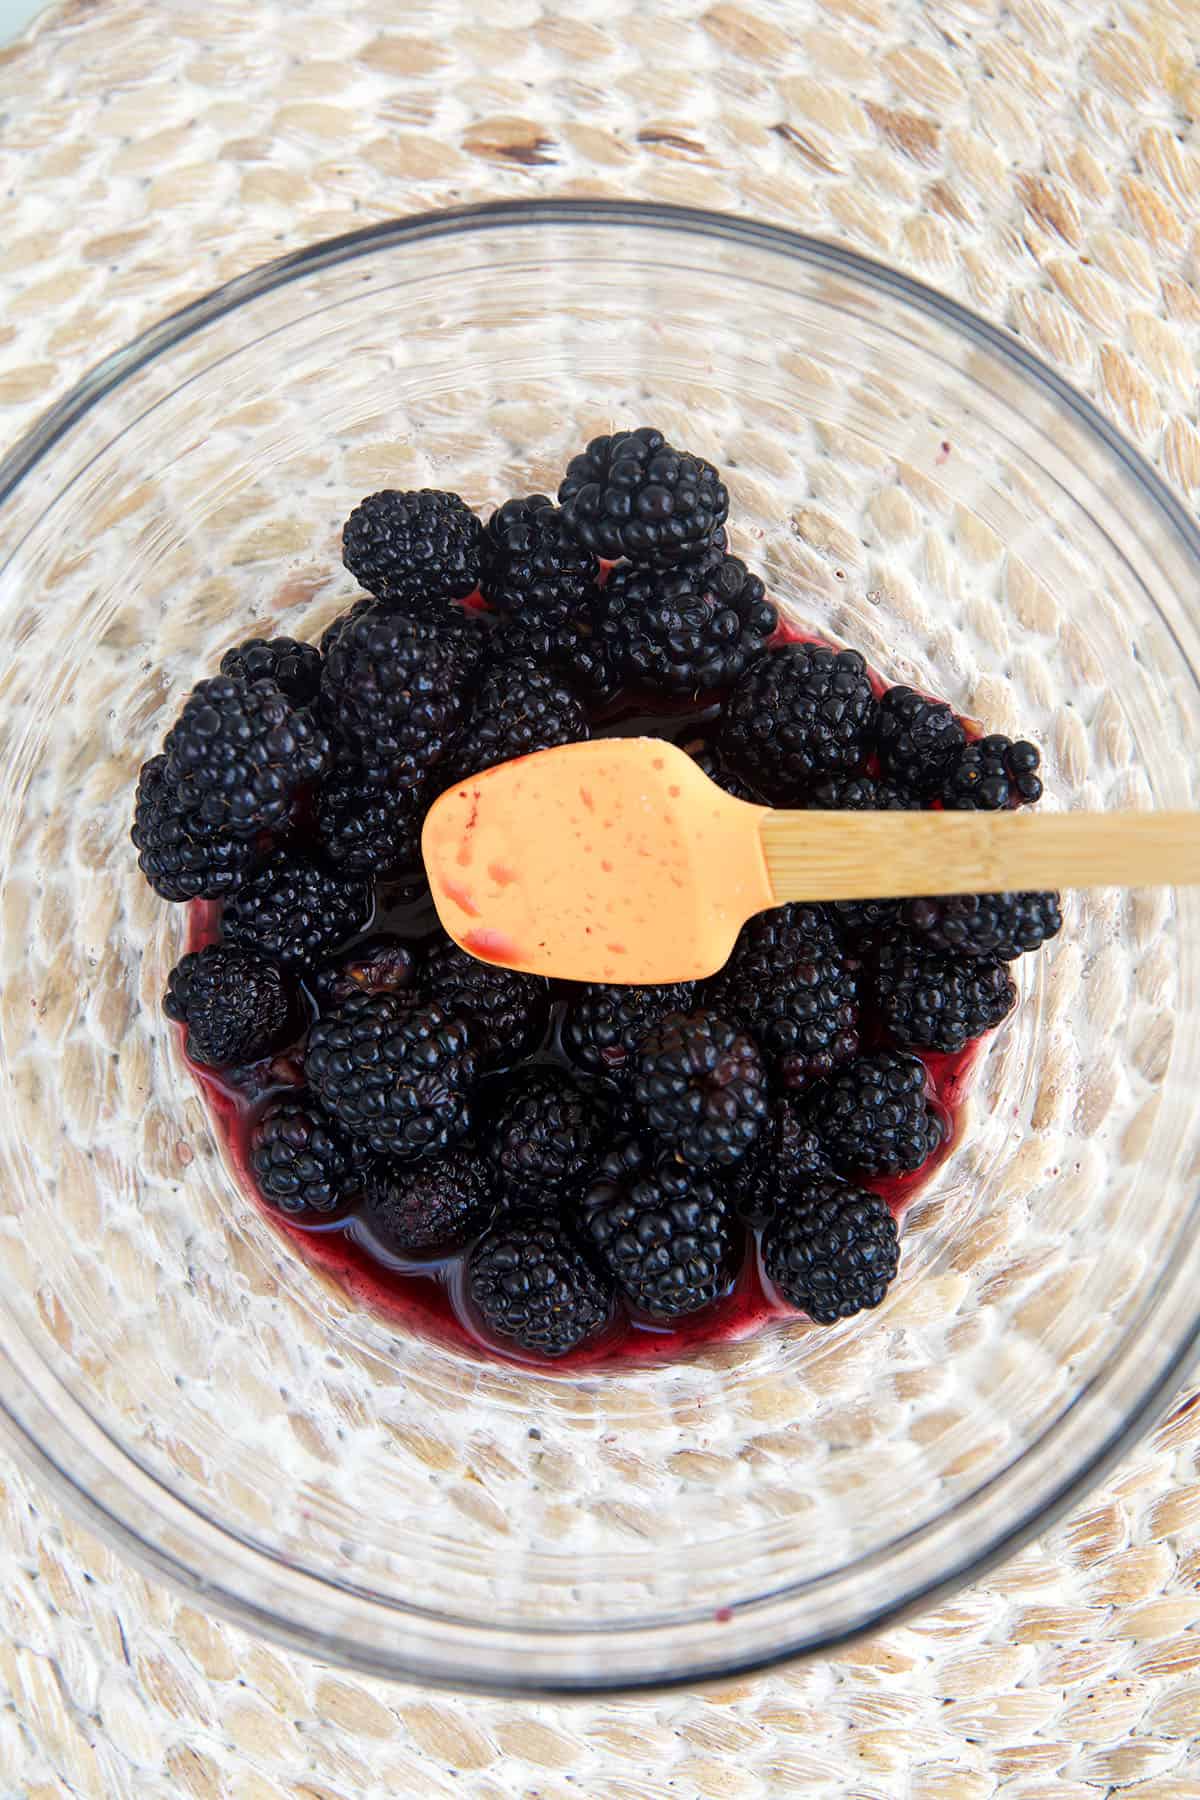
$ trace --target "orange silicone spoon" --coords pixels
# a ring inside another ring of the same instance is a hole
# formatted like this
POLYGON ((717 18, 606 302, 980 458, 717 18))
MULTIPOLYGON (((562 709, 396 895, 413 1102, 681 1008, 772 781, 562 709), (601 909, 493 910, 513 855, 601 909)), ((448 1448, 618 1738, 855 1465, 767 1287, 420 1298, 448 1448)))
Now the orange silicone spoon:
POLYGON ((442 794, 427 814, 422 850, 435 905, 445 929, 463 948, 485 961, 584 982, 663 983, 703 977, 722 967, 746 918, 780 902, 1084 886, 1200 883, 1200 812, 1088 814, 778 811, 734 799, 714 784, 683 751, 657 738, 613 738, 550 749, 473 775, 442 794))

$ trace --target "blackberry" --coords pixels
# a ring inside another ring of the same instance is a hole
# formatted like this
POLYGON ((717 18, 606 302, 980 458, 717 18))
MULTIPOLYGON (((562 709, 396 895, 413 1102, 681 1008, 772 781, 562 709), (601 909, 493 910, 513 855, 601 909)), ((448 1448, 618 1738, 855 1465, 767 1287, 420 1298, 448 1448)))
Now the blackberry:
POLYGON ((859 1173, 869 1176, 893 1175, 918 1170, 943 1140, 942 1125, 927 1103, 925 1090, 926 1076, 924 1065, 917 1057, 890 1051, 882 1051, 863 1057, 834 1074, 815 1091, 809 1103, 808 1119, 827 1149, 834 1167, 841 1173, 859 1173))
POLYGON ((374 1236, 389 1250, 401 1252, 449 1251, 461 1247, 486 1224, 494 1205, 494 1177, 487 1163, 472 1148, 454 1148, 436 1161, 411 1168, 389 1163, 377 1164, 369 1177, 366 1193, 365 1220, 374 1236))
MULTIPOLYGON (((923 803, 918 796, 888 780, 858 773, 848 776, 832 776, 814 784, 807 797, 807 805, 819 809, 857 811, 882 810, 920 810, 923 803)), ((900 913, 902 902, 888 897, 830 902, 830 912, 838 927, 850 940, 867 938, 894 927, 900 913)))
POLYGON ((406 606, 416 610, 437 607, 439 602, 467 596, 478 586, 483 557, 483 529, 477 517, 458 495, 426 488, 414 491, 385 490, 366 497, 351 513, 343 528, 343 562, 363 587, 389 606, 406 606))
POLYGON ((666 985, 625 986, 602 983, 583 984, 571 993, 562 1030, 562 1047, 570 1060, 593 1075, 622 1079, 632 1073, 633 1055, 640 1041, 672 1012, 688 1012, 693 1002, 694 984, 686 982, 666 985))
POLYGON ((1002 810, 1014 805, 1035 803, 1042 797, 1043 785, 1037 773, 1041 759, 1037 747, 1024 740, 1015 742, 998 733, 967 744, 942 781, 938 792, 946 810, 1002 810))
POLYGON ((671 566, 705 550, 728 515, 729 496, 714 467, 701 458, 673 449, 656 429, 645 427, 592 439, 585 451, 571 460, 558 493, 565 525, 576 539, 607 560, 625 559, 659 567, 671 566))
POLYGON ((889 898, 871 898, 849 901, 838 901, 829 903, 831 913, 846 937, 851 941, 869 939, 894 929, 899 919, 903 904, 902 900, 889 898))
MULTIPOLYGON (((434 643, 453 654, 459 677, 471 677, 492 647, 499 621, 495 615, 476 608, 468 609, 454 605, 434 614, 414 613, 409 609, 401 609, 421 624, 426 642, 434 643)), ((368 594, 334 619, 326 629, 320 641, 320 653, 323 659, 338 641, 343 630, 369 613, 377 614, 381 603, 368 594)))
POLYGON ((223 914, 224 935, 231 942, 246 946, 291 968, 303 968, 319 960, 365 926, 372 910, 371 884, 359 876, 334 874, 297 853, 281 852, 227 902, 223 914))
MULTIPOLYGON (((829 776, 811 787, 807 805, 831 812, 919 812, 923 804, 917 795, 877 776, 829 776)), ((833 900, 829 906, 833 919, 848 938, 870 938, 879 932, 890 931, 900 916, 901 900, 833 900)))
POLYGON ((727 530, 723 525, 717 529, 701 550, 688 554, 683 565, 700 573, 714 571, 725 558, 731 555, 727 530))
MULTIPOLYGON (((774 1068, 784 1089, 797 1090, 824 1076, 857 1054, 859 1047, 859 965, 851 958, 815 951, 811 959, 796 964, 787 983, 764 997, 755 1012, 740 1013, 774 1068)), ((712 1003, 728 1012, 734 1005, 734 993, 713 995, 712 1003)))
POLYGON ((893 810, 921 810, 922 802, 919 797, 891 781, 864 774, 829 776, 813 784, 806 797, 806 804, 814 809, 852 811, 893 810))
POLYGON ((598 1334, 611 1318, 612 1296, 559 1220, 549 1213, 526 1210, 502 1214, 473 1247, 466 1262, 468 1295, 490 1331, 529 1352, 548 1357, 561 1356, 598 1334))
POLYGON ((305 1065, 307 1078, 322 1105, 356 1138, 377 1155, 412 1161, 438 1154, 467 1133, 470 1123, 470 1091, 475 1075, 475 1057, 466 1023, 431 1004, 419 1005, 409 993, 386 992, 354 994, 318 1019, 310 1031, 305 1065))
POLYGON ((881 947, 878 969, 878 999, 883 1022, 890 1036, 898 1044, 952 1053, 963 1049, 968 1042, 1000 1024, 1016 1004, 1017 992, 1004 964, 996 958, 944 954, 895 939, 881 947))
POLYGON ((495 656, 500 624, 497 615, 477 608, 464 608, 457 605, 427 622, 436 641, 451 652, 455 660, 460 687, 466 690, 485 662, 495 656))
POLYGON ((597 1104, 567 1077, 550 1068, 535 1068, 513 1083, 505 1092, 492 1122, 490 1138, 491 1153, 503 1185, 511 1195, 539 1200, 561 1197, 591 1171, 599 1155, 604 1128, 604 1116, 597 1104))
POLYGON ((808 1179, 830 1172, 829 1155, 821 1139, 809 1125, 794 1101, 784 1098, 773 1103, 770 1119, 754 1150, 737 1166, 731 1187, 738 1214, 747 1225, 763 1227, 808 1179))
POLYGON ((363 1186, 367 1159, 306 1096, 289 1096, 270 1104, 254 1126, 250 1141, 250 1164, 262 1194, 273 1207, 291 1216, 326 1215, 341 1209, 363 1186))
POLYGON ((796 802, 815 780, 824 775, 859 771, 870 749, 878 710, 862 658, 856 651, 837 651, 826 645, 787 644, 758 660, 742 675, 725 704, 718 747, 726 761, 774 803, 796 802))
POLYGON ((507 661, 531 661, 564 675, 578 695, 594 706, 605 705, 615 697, 621 686, 620 673, 607 646, 594 634, 589 612, 579 619, 548 626, 536 619, 517 618, 502 625, 496 634, 496 659, 507 661))
POLYGON ((356 762, 342 762, 327 776, 318 793, 314 821, 316 843, 329 863, 343 873, 382 876, 398 871, 418 868, 421 863, 421 831, 427 809, 421 788, 399 788, 369 778, 356 762))
POLYGON ((497 612, 552 628, 577 618, 595 593, 599 566, 597 555, 567 532, 561 512, 546 495, 509 500, 493 514, 486 529, 484 573, 480 585, 484 597, 497 612))
POLYGON ((185 955, 170 972, 163 1004, 169 1018, 186 1026, 186 1052, 193 1061, 213 1068, 254 1060, 279 1047, 297 1028, 296 998, 290 982, 276 965, 248 950, 229 945, 213 945, 185 955))
POLYGON ((176 791, 181 808, 204 828, 235 837, 253 838, 286 824, 300 788, 321 775, 329 755, 329 739, 308 710, 296 708, 272 681, 247 682, 227 675, 200 681, 193 689, 165 741, 165 778, 176 791))
POLYGON ((751 1032, 785 1088, 798 1089, 856 1055, 859 1047, 859 965, 833 945, 831 928, 822 909, 797 905, 760 914, 745 926, 724 969, 705 985, 705 1003, 751 1032), (803 935, 804 917, 812 916, 813 935, 803 935))
POLYGON ((248 877, 260 859, 253 844, 239 838, 216 834, 204 828, 180 802, 175 788, 165 779, 166 757, 161 754, 144 763, 139 775, 131 838, 139 852, 138 865, 155 892, 168 901, 184 902, 199 898, 220 899, 236 891, 248 877))
POLYGON ((880 699, 878 714, 878 746, 881 771, 885 777, 917 796, 929 796, 937 790, 955 765, 967 741, 963 729, 948 704, 929 699, 904 685, 889 688, 880 699))
POLYGON ((771 908, 753 916, 741 930, 726 964, 713 981, 735 976, 747 991, 756 980, 766 986, 787 975, 797 961, 811 957, 813 945, 826 952, 836 952, 840 947, 840 940, 830 907, 806 902, 792 902, 771 908))
POLYGON ((365 595, 360 598, 348 609, 334 618, 326 628, 319 642, 320 655, 325 658, 338 640, 343 630, 367 613, 373 611, 379 604, 372 595, 365 595))
POLYGON ((558 662, 574 688, 593 706, 603 706, 611 702, 621 690, 623 677, 611 646, 596 631, 594 615, 578 629, 562 639, 558 662))
POLYGON ((544 978, 481 962, 447 938, 438 942, 427 954, 421 974, 420 989, 446 1011, 464 1018, 472 1030, 481 1069, 517 1061, 534 1047, 543 1034, 548 1020, 550 999, 549 984, 544 978))
POLYGON ((312 981, 314 991, 323 1006, 335 1005, 359 992, 371 993, 392 992, 412 988, 416 978, 416 959, 412 951, 398 939, 384 935, 361 945, 348 957, 326 965, 317 971, 312 981))
POLYGON ((282 636, 271 639, 254 637, 226 651, 220 662, 220 674, 252 683, 261 680, 273 682, 294 705, 303 707, 311 704, 318 695, 321 672, 321 653, 315 646, 282 636))
POLYGON ((394 786, 417 787, 443 758, 464 716, 466 677, 460 652, 451 636, 429 623, 375 604, 350 615, 328 644, 322 680, 322 705, 328 719, 356 756, 366 776, 394 786))
POLYGON ((737 773, 729 769, 724 763, 715 747, 701 740, 696 746, 688 745, 683 746, 702 771, 721 789, 735 798, 755 804, 761 804, 758 795, 737 773))
POLYGON ((633 1096, 650 1135, 692 1168, 725 1167, 737 1161, 755 1142, 767 1118, 766 1072, 758 1046, 732 1023, 707 1011, 671 1014, 642 1040, 635 1055, 633 1096))
POLYGON ((716 561, 663 569, 628 564, 615 570, 601 591, 595 607, 595 634, 606 648, 625 683, 675 695, 698 694, 731 684, 761 654, 779 622, 774 607, 766 600, 764 584, 735 557, 726 556, 716 561))
POLYGON ((548 625, 536 616, 502 619, 495 633, 494 643, 496 659, 505 662, 533 662, 551 669, 563 670, 578 630, 573 620, 548 625))
POLYGON ((925 947, 938 951, 1010 962, 1023 953, 1034 951, 1059 932, 1063 921, 1057 892, 1017 892, 979 895, 958 895, 910 900, 903 908, 904 927, 925 947))
POLYGON ((788 1302, 819 1324, 830 1324, 879 1305, 898 1269, 899 1249, 896 1223, 885 1202, 879 1196, 829 1176, 813 1178, 799 1188, 767 1228, 762 1244, 766 1274, 788 1302))
POLYGON ((627 1301, 642 1311, 664 1319, 684 1316, 712 1303, 730 1287, 735 1271, 735 1231, 729 1201, 718 1182, 667 1157, 654 1163, 634 1141, 625 1141, 606 1158, 583 1200, 580 1216, 583 1234, 627 1301))
POLYGON ((525 659, 493 664, 480 680, 471 714, 452 762, 458 779, 531 752, 588 738, 589 728, 584 708, 565 679, 525 659))

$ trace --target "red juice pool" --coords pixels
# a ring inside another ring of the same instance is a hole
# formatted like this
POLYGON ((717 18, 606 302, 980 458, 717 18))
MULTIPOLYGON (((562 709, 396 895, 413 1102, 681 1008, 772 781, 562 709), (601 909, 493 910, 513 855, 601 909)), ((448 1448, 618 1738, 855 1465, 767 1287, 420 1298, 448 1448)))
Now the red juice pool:
MULTIPOLYGON (((463 1255, 421 1260, 399 1257, 371 1237, 364 1220, 354 1213, 309 1225, 287 1217, 261 1199, 250 1168, 249 1141, 255 1121, 271 1099, 303 1083, 300 1043, 268 1060, 231 1073, 191 1065, 207 1099, 217 1132, 248 1196, 305 1260, 336 1280, 352 1302, 367 1306, 405 1332, 414 1332, 471 1353, 542 1370, 573 1371, 609 1366, 646 1366, 747 1337, 772 1320, 798 1316, 775 1297, 762 1275, 756 1234, 746 1227, 746 1254, 728 1294, 701 1312, 667 1324, 618 1310, 607 1332, 581 1349, 551 1362, 527 1355, 488 1333, 467 1300, 463 1255)), ((981 1047, 978 1041, 956 1055, 924 1052, 930 1102, 944 1124, 943 1145, 916 1174, 861 1182, 882 1196, 899 1220, 954 1148, 981 1047)), ((593 716, 593 735, 658 735, 690 748, 704 740, 719 714, 721 695, 702 703, 625 699, 593 716)), ((412 883, 379 883, 369 938, 387 932, 417 945, 439 929, 428 893, 416 877, 412 883)), ((188 949, 196 949, 220 939, 221 904, 196 901, 190 909, 188 949)), ((557 1045, 568 984, 558 983, 547 1037, 530 1060, 555 1063, 577 1076, 557 1045)), ((864 1049, 881 1040, 878 1022, 865 1015, 861 1025, 864 1049)), ((788 626, 781 626, 777 641, 824 641, 788 626)), ((885 685, 872 671, 872 684, 879 693, 885 685)))

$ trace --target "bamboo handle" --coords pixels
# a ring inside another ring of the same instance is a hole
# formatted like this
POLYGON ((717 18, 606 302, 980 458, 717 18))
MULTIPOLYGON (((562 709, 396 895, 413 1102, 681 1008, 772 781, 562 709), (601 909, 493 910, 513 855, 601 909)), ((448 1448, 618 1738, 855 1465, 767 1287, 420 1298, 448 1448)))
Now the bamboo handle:
POLYGON ((841 813, 810 811, 772 811, 765 814, 759 831, 776 902, 1046 889, 1062 887, 1180 885, 1200 883, 1200 811, 1035 814, 1024 812, 841 813))

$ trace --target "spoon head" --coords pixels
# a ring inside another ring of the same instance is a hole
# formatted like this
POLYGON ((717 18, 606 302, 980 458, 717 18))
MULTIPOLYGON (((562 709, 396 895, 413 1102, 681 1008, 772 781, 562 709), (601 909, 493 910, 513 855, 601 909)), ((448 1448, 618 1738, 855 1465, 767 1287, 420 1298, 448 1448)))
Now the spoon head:
POLYGON ((421 848, 441 924, 460 946, 481 960, 555 977, 626 984, 663 983, 704 977, 722 966, 745 919, 773 902, 759 833, 765 809, 734 799, 715 785, 684 752, 658 739, 630 737, 567 745, 505 763, 459 783, 442 794, 427 814, 421 848))

